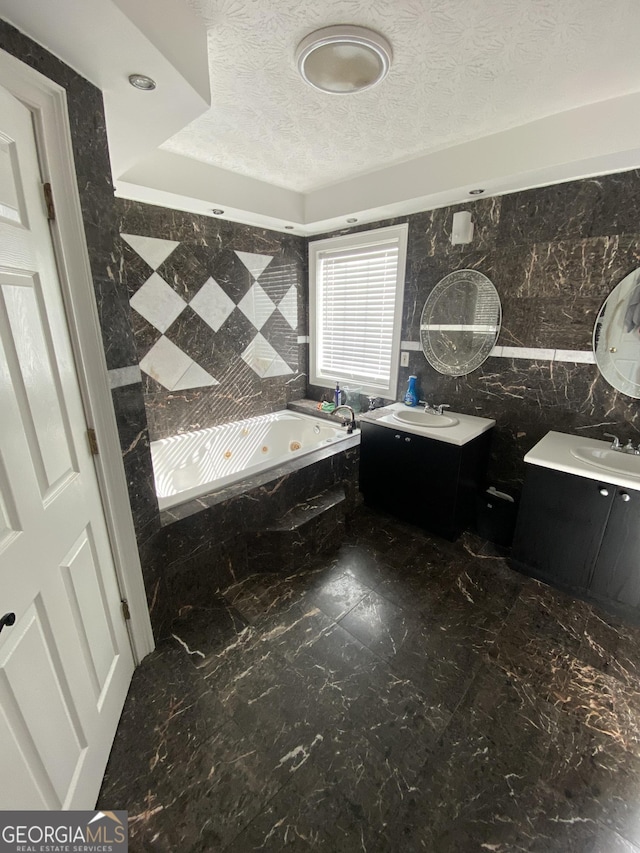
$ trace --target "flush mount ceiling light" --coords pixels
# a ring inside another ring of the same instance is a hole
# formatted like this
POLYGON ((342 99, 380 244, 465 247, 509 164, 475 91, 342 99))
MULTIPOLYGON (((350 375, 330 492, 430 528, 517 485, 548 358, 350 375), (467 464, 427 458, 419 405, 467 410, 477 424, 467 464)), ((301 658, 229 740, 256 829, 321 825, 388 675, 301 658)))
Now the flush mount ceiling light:
POLYGON ((220 215, 224 214, 224 210, 223 209, 215 208, 210 211, 215 215, 220 215))
POLYGON ((154 80, 146 75, 140 74, 131 74, 128 78, 131 85, 140 90, 147 91, 151 91, 156 88, 156 84, 154 80))
POLYGON ((310 34, 301 41, 296 50, 296 61, 299 73, 308 84, 321 91, 332 94, 351 94, 369 89, 384 79, 389 70, 393 58, 390 43, 381 35, 365 27, 346 25, 338 25, 320 29, 310 34))

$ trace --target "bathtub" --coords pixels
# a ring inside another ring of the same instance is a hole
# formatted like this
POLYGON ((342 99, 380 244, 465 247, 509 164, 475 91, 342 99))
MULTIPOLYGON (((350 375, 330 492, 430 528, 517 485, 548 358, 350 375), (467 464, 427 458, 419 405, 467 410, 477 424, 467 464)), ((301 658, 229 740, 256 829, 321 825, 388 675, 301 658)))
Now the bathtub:
POLYGON ((295 458, 350 438, 346 429, 315 417, 290 411, 281 411, 174 436, 150 442, 156 490, 160 511, 240 481, 247 477, 276 467, 295 458))

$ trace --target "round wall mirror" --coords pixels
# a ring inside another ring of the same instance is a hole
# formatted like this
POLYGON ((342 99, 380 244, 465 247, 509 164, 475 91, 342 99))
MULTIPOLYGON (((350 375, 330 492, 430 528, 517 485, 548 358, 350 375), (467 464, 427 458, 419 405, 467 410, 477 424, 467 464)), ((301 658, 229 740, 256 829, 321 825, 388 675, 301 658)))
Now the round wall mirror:
POLYGON ((595 323, 593 337, 593 347, 596 363, 603 377, 617 390, 633 398, 640 398, 640 268, 630 273, 618 284, 607 298, 601 308, 595 323))
POLYGON ((451 273, 439 281, 427 299, 421 317, 420 334, 423 353, 431 365, 440 373, 453 376, 466 375, 480 366, 490 354, 500 330, 501 320, 501 306, 499 296, 491 280, 478 271, 466 269, 451 273))

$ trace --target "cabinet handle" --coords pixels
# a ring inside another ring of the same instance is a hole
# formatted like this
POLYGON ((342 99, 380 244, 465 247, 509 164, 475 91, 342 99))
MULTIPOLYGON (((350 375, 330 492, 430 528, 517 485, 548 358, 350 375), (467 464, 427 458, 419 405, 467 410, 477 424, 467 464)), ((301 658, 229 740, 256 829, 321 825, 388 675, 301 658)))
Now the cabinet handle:
POLYGON ((622 492, 620 494, 621 499, 625 502, 627 502, 630 500, 630 496, 628 493, 622 492))
POLYGON ((604 496, 608 496, 609 494, 609 490, 605 488, 600 488, 599 491, 600 495, 604 496))
POLYGON ((412 441, 411 440, 411 438, 409 437, 405 437, 405 441, 408 442, 412 441))

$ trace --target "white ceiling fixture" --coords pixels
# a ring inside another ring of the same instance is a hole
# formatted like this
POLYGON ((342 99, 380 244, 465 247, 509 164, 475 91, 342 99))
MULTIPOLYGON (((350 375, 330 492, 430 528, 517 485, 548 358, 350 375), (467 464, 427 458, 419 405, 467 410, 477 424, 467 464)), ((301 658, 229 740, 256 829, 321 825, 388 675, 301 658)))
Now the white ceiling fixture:
POLYGON ((337 25, 320 29, 310 34, 301 41, 296 51, 296 63, 303 80, 316 89, 329 94, 352 94, 370 89, 382 81, 390 69, 392 58, 391 46, 383 36, 365 27, 345 25, 337 25))

